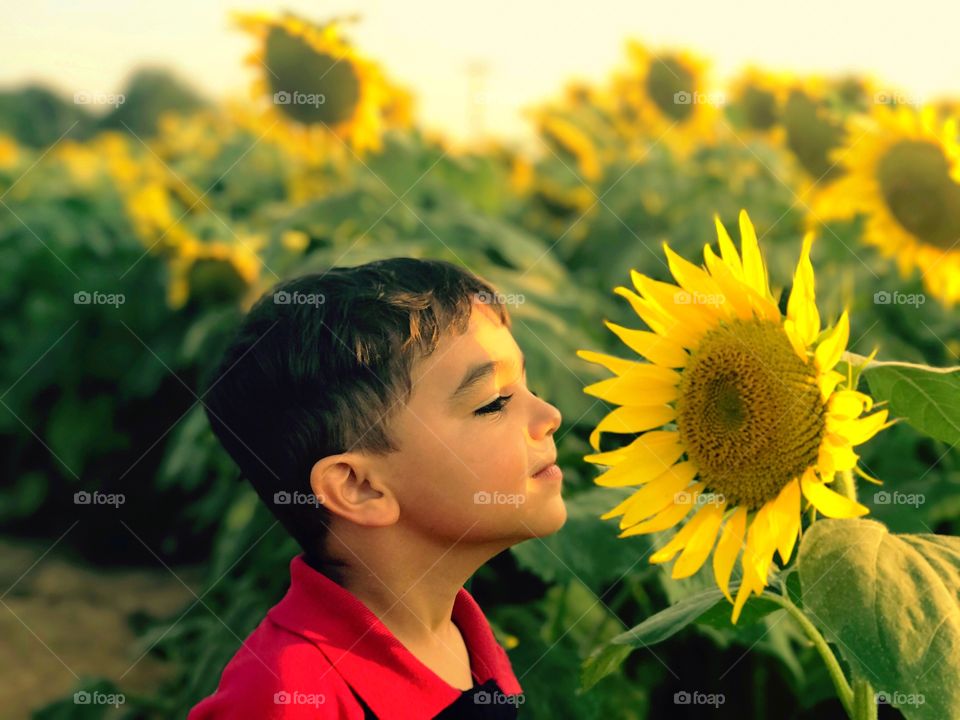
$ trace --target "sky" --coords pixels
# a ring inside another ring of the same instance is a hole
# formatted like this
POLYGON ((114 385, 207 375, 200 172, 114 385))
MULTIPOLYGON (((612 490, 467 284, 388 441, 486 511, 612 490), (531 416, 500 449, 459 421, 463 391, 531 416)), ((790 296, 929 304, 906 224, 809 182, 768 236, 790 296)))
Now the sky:
POLYGON ((70 95, 79 91, 108 94, 119 92, 133 67, 158 64, 172 69, 205 94, 215 98, 245 95, 253 71, 241 62, 254 45, 251 37, 233 27, 228 14, 233 10, 290 10, 319 21, 335 15, 361 15, 348 34, 365 54, 383 63, 391 77, 415 91, 422 123, 466 141, 482 133, 508 138, 524 136, 528 129, 522 110, 559 94, 568 80, 600 81, 625 61, 624 40, 634 37, 656 47, 688 48, 711 60, 718 83, 751 62, 775 70, 822 73, 867 72, 879 79, 882 88, 921 98, 960 93, 960 54, 954 50, 960 19, 960 4, 953 0, 913 0, 909 3, 878 3, 874 0, 806 0, 802 4, 760 0, 676 2, 546 2, 489 0, 483 4, 427 1, 227 2, 220 0, 165 0, 161 2, 102 0, 7 2, 0 32, 0 87, 12 87, 27 81, 42 81, 70 95))

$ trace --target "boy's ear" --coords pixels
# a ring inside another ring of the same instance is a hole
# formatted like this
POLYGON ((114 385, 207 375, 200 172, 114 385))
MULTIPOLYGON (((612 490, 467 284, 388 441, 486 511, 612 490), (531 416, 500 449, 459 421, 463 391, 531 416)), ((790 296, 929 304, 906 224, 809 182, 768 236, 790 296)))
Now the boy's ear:
POLYGON ((323 506, 331 512, 359 525, 381 527, 392 525, 399 519, 399 506, 396 498, 387 485, 374 476, 370 460, 361 453, 348 452, 323 458, 315 463, 311 470, 310 479, 311 489, 323 506))

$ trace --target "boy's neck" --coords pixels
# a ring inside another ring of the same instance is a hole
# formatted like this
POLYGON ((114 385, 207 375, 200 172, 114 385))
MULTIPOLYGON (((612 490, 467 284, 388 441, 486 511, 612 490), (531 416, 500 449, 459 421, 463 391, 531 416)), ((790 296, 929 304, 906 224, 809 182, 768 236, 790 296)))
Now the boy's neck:
POLYGON ((460 544, 441 546, 430 543, 418 543, 406 538, 402 541, 380 544, 376 552, 364 552, 362 547, 344 551, 343 542, 337 555, 344 560, 332 566, 311 561, 312 565, 328 575, 367 606, 403 644, 423 646, 442 641, 453 633, 452 612, 458 592, 478 568, 503 549, 482 548, 475 545, 460 544), (391 552, 383 552, 383 547, 389 547, 391 552))

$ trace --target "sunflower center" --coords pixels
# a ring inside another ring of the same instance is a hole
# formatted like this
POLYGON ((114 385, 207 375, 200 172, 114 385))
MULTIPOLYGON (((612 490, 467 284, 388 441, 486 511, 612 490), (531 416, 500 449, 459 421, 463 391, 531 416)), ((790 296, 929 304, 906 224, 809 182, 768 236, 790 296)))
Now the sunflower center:
POLYGON ((899 224, 925 242, 946 249, 954 245, 960 237, 960 187, 950 179, 948 162, 940 148, 931 142, 918 140, 905 140, 894 144, 878 162, 877 178, 885 203, 899 224))
POLYGON ((750 128, 761 130, 769 130, 777 121, 777 106, 776 99, 773 93, 757 86, 747 86, 744 90, 740 99, 746 125, 750 128))
POLYGON ((305 124, 321 123, 338 124, 353 118, 360 96, 360 81, 354 64, 348 59, 339 60, 331 55, 319 52, 301 37, 293 35, 282 28, 272 27, 266 39, 264 56, 265 72, 278 109, 295 121, 305 124))
POLYGON ((676 58, 671 55, 652 59, 646 79, 646 92, 661 112, 675 120, 680 121, 688 119, 694 111, 694 78, 692 73, 676 58))
POLYGON ((801 90, 793 90, 789 95, 784 107, 783 120, 786 129, 788 146, 801 164, 815 179, 827 181, 834 179, 840 171, 835 163, 829 159, 829 152, 834 148, 839 146, 843 138, 843 129, 841 123, 832 121, 826 114, 826 110, 801 90))
POLYGON ((738 319, 720 325, 706 334, 682 374, 679 391, 677 427, 688 458, 694 462, 709 491, 722 495, 729 503, 756 509, 776 497, 785 485, 816 463, 825 428, 825 412, 814 367, 803 362, 796 354, 782 326, 772 321, 738 319))

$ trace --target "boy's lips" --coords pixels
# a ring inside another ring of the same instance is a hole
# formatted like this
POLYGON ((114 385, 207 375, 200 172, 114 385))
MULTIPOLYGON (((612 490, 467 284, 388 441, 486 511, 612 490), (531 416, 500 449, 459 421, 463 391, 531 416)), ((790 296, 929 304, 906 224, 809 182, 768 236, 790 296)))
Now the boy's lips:
POLYGON ((532 474, 532 477, 545 480, 548 479, 562 479, 562 472, 556 464, 556 454, 551 459, 543 463, 536 467, 532 474))

